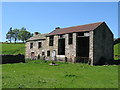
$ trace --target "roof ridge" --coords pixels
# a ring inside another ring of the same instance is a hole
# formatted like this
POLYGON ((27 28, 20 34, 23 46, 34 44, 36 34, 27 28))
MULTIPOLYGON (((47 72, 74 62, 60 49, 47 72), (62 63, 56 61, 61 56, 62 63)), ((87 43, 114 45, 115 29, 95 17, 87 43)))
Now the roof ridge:
POLYGON ((74 26, 63 28, 58 29, 58 30, 63 29, 72 28, 76 27, 89 25, 93 24, 97 24, 97 23, 102 24, 104 22, 96 22, 96 23, 92 23, 86 24, 75 26, 74 26))
POLYGON ((95 22, 97 23, 92 23, 81 25, 69 27, 57 29, 55 29, 46 36, 61 34, 70 33, 76 32, 89 31, 90 31, 95 29, 103 23, 106 23, 104 22, 95 22))

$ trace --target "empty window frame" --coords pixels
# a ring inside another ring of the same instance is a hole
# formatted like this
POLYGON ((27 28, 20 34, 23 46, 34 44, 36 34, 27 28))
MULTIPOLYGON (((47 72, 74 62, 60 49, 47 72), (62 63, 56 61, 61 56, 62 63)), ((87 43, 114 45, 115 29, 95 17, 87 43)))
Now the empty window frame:
POLYGON ((33 43, 30 43, 30 49, 33 48, 33 43))
POLYGON ((73 42, 73 34, 71 33, 69 34, 68 35, 69 39, 68 44, 72 44, 73 42))
POLYGON ((47 51, 47 56, 50 56, 50 50, 47 51))
POLYGON ((63 38, 63 34, 59 35, 61 40, 63 38))
POLYGON ((49 46, 53 46, 54 40, 54 36, 50 36, 49 39, 49 46))
POLYGON ((80 36, 84 36, 84 32, 80 32, 78 33, 77 34, 78 38, 80 36))
POLYGON ((42 52, 42 56, 46 55, 45 54, 45 52, 42 52))
POLYGON ((42 42, 38 42, 38 48, 41 48, 42 46, 42 42))

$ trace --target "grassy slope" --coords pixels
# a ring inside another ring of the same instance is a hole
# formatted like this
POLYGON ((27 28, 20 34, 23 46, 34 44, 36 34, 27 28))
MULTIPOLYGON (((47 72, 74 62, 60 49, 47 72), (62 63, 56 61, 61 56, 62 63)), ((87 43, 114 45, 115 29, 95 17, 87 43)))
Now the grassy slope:
MULTIPOLYGON (((120 55, 120 43, 115 45, 114 46, 114 55, 120 55)), ((120 58, 116 57, 114 57, 115 60, 120 59, 120 58)))
MULTIPOLYGON (((17 54, 22 53, 20 54, 25 54, 25 44, 2 44, 2 53, 5 54, 17 54)), ((117 55, 118 55, 118 50, 120 50, 120 43, 115 45, 114 46, 114 54, 117 55)), ((1 43, 0 46, 1 48, 1 43)))
MULTIPOLYGON (((5 54, 19 54, 20 53, 25 54, 25 44, 2 44, 2 53, 5 54)), ((120 50, 120 43, 115 45, 114 46, 114 54, 117 55, 118 55, 118 50, 120 50), (118 46, 119 46, 119 47, 118 48, 118 46)), ((0 46, 1 48, 1 43, 0 46)))
POLYGON ((120 53, 119 49, 120 51, 120 43, 118 44, 114 45, 114 54, 117 55, 118 55, 118 50, 120 55, 120 53))
POLYGON ((90 65, 75 63, 77 64, 67 63, 59 63, 58 61, 59 66, 51 66, 47 65, 49 64, 48 62, 46 63, 42 61, 32 61, 28 63, 11 64, 4 64, 3 67, 3 74, 2 78, 3 80, 2 82, 3 88, 117 88, 118 86, 118 66, 90 66, 90 65))
MULTIPOLYGON (((23 63, 11 64, 4 64, 2 69, 3 71, 2 82, 3 88, 22 88, 26 87, 27 88, 52 87, 61 87, 66 88, 64 87, 73 88, 98 88, 104 88, 108 87, 110 88, 114 88, 118 86, 118 66, 92 66, 76 63, 78 64, 66 64, 62 63, 58 66, 49 66, 48 63, 45 63, 41 61, 33 61, 28 63, 22 64, 23 63)), ((3 44, 3 54, 16 54, 20 53, 24 54, 24 50, 25 48, 24 44, 3 44)), ((118 51, 118 46, 116 45, 114 46, 115 50, 114 54, 118 54, 117 49, 118 51)))
POLYGON ((18 53, 22 54, 25 54, 25 44, 2 44, 2 54, 20 54, 18 53))

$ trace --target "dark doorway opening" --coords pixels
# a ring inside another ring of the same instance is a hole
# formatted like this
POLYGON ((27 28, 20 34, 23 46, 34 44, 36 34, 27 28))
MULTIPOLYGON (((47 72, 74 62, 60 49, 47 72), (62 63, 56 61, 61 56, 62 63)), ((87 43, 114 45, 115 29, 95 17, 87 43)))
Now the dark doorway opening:
POLYGON ((33 52, 31 52, 31 57, 34 57, 35 55, 35 53, 33 52))
POLYGON ((65 39, 59 39, 58 42, 58 55, 65 55, 65 39))
POLYGON ((31 52, 31 59, 35 59, 35 53, 33 52, 31 52))
POLYGON ((40 55, 38 53, 38 59, 40 59, 40 55))
POLYGON ((89 58, 89 37, 77 37, 76 46, 77 46, 76 49, 77 62, 84 62, 84 63, 88 62, 89 58))

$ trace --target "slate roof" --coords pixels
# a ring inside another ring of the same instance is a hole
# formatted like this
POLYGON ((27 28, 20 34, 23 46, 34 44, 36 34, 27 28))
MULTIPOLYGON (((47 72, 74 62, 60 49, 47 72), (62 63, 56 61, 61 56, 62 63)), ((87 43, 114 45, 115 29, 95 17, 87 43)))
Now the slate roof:
POLYGON ((49 33, 44 33, 46 34, 41 34, 35 35, 30 38, 27 40, 25 41, 29 41, 40 40, 45 40, 47 38, 45 36, 49 33))
POLYGON ((56 29, 48 34, 47 36, 55 35, 62 34, 70 33, 77 32, 81 32, 90 31, 95 29, 100 25, 105 22, 98 22, 96 23, 86 24, 84 25, 76 26, 65 28, 56 29))

